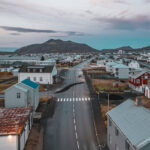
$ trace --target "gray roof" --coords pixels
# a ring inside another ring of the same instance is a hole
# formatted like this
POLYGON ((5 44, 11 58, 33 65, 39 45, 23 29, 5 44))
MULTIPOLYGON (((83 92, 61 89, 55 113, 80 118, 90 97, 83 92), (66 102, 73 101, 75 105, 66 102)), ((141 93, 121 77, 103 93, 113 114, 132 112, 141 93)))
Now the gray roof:
POLYGON ((129 67, 123 64, 118 64, 113 67, 115 68, 123 68, 128 69, 129 67))
POLYGON ((144 73, 149 72, 147 70, 143 70, 143 71, 137 73, 133 75, 132 74, 132 78, 136 79, 137 78, 144 74, 144 73))
POLYGON ((150 111, 142 106, 136 106, 134 101, 133 101, 129 99, 127 100, 118 106, 108 112, 107 114, 117 126, 130 142, 131 144, 137 148, 141 148, 147 144, 150 143, 150 111))

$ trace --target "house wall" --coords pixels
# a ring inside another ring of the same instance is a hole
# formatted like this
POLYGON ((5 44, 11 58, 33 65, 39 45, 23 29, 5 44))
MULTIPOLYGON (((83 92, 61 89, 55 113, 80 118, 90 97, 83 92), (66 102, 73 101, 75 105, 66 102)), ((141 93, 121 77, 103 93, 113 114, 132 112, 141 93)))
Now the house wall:
MULTIPOLYGON (((109 121, 110 119, 108 115, 107 117, 107 123, 108 121, 107 126, 107 144, 109 148, 109 150, 127 150, 125 146, 126 138, 123 134, 111 119, 111 126, 109 125, 109 121), (115 133, 115 128, 117 128, 119 132, 119 133, 117 136, 115 133)), ((129 142, 130 148, 130 150, 135 150, 130 143, 129 142)))
POLYGON ((17 107, 26 107, 27 105, 27 92, 22 91, 22 90, 17 88, 13 86, 9 88, 5 91, 5 106, 6 108, 17 107), (17 97, 17 93, 20 93, 20 95, 22 97, 18 98, 17 97))
POLYGON ((19 73, 18 76, 18 82, 22 82, 21 81, 26 79, 30 77, 30 80, 34 82, 36 82, 42 84, 53 84, 53 81, 51 77, 51 73, 19 73), (36 81, 34 81, 34 77, 36 77, 36 81), (42 81, 40 81, 40 77, 42 77, 42 81))
POLYGON ((39 102, 39 88, 35 89, 32 88, 24 84, 20 83, 21 86, 27 88, 29 92, 28 91, 27 100, 27 105, 29 106, 33 106, 33 110, 36 110, 38 106, 39 102))
POLYGON ((147 86, 145 89, 145 95, 146 97, 150 98, 150 90, 147 86))
POLYGON ((116 70, 117 68, 113 68, 113 72, 116 78, 117 77, 120 79, 128 79, 129 77, 129 69, 127 68, 118 68, 118 71, 116 70), (118 72, 118 74, 116 73, 118 72))
POLYGON ((17 149, 16 144, 16 135, 9 135, 5 136, 0 136, 0 149, 3 150, 16 150, 17 149))

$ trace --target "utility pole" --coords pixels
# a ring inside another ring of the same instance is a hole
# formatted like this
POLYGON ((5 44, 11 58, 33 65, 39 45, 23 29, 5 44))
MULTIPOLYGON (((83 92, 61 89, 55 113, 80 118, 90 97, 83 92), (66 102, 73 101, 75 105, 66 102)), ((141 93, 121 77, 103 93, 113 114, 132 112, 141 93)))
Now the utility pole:
POLYGON ((109 92, 108 95, 108 110, 109 112, 109 107, 110 103, 109 98, 109 92))

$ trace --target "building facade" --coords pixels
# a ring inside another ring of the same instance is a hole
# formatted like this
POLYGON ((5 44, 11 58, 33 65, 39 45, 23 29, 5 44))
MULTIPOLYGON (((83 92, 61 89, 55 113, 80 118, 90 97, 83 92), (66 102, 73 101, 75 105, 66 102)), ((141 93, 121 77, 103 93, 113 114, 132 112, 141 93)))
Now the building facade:
POLYGON ((39 102, 39 86, 38 84, 33 82, 28 79, 26 79, 21 82, 16 84, 5 90, 5 106, 6 108, 19 107, 23 107, 32 106, 34 111, 37 109, 39 102))
POLYGON ((40 84, 52 84, 56 81, 55 80, 57 73, 57 69, 55 65, 51 66, 32 66, 24 67, 19 70, 18 77, 18 82, 20 82, 25 79, 27 78, 34 82, 36 82, 40 84))
POLYGON ((32 107, 23 107, 19 108, 6 108, 0 109, 1 114, 0 117, 0 149, 3 150, 23 150, 27 141, 28 137, 29 134, 32 127, 32 122, 33 124, 32 117, 32 107))
POLYGON ((149 150, 150 148, 150 127, 149 129, 150 123, 150 111, 147 109, 141 106, 141 103, 139 99, 135 100, 137 101, 135 102, 129 99, 127 100, 118 106, 114 108, 107 113, 107 121, 108 119, 107 128, 107 144, 109 148, 109 150, 149 150))

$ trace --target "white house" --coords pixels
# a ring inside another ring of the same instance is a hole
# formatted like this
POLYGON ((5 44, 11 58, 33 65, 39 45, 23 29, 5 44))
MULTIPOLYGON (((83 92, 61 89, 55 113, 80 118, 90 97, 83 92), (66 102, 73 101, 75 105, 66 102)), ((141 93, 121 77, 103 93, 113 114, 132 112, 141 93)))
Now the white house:
POLYGON ((108 119, 107 128, 107 144, 109 148, 109 150, 150 150, 150 111, 147 109, 141 106, 140 101, 138 98, 135 103, 134 101, 133 101, 129 99, 127 100, 118 106, 107 112, 107 121, 108 119))
POLYGON ((28 138, 28 136, 32 126, 32 107, 23 107, 19 108, 1 108, 0 111, 0 149, 3 150, 23 150, 25 146, 26 142, 28 138))
POLYGON ((26 79, 24 80, 19 83, 12 85, 12 86, 5 90, 5 106, 6 108, 19 107, 23 107, 32 106, 34 111, 35 110, 36 110, 38 106, 39 102, 39 84, 36 83, 29 80, 30 79, 26 79))
POLYGON ((112 71, 115 77, 119 78, 120 79, 128 79, 130 72, 130 68, 127 66, 123 64, 118 64, 113 66, 112 67, 112 71))
POLYGON ((103 60, 98 60, 97 62, 97 66, 100 67, 105 67, 106 65, 105 61, 103 60))
POLYGON ((112 67, 117 65, 117 63, 113 62, 109 62, 107 63, 106 64, 106 71, 109 72, 113 72, 112 67))
POLYGON ((25 79, 27 78, 31 80, 32 81, 36 82, 40 84, 53 84, 55 82, 55 78, 57 74, 57 70, 55 65, 51 65, 53 66, 34 66, 22 67, 19 71, 18 78, 18 82, 20 82, 25 79))
POLYGON ((138 69, 140 68, 140 66, 138 62, 137 61, 133 61, 129 63, 128 66, 129 68, 138 69))

